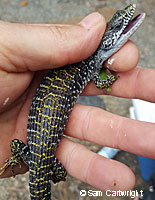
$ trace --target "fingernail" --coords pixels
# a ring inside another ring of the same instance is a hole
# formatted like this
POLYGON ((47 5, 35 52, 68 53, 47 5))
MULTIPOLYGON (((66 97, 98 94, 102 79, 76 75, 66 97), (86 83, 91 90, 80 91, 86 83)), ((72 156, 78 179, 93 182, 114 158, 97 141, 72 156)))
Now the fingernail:
POLYGON ((109 58, 108 61, 108 65, 112 65, 114 63, 115 59, 116 58, 109 58))
POLYGON ((81 24, 84 28, 89 29, 95 26, 95 25, 99 23, 102 18, 102 14, 101 16, 98 12, 95 12, 85 17, 79 24, 81 24))
POLYGON ((106 67, 111 70, 114 70, 114 68, 113 64, 115 60, 115 59, 116 58, 112 57, 108 59, 106 63, 106 67))

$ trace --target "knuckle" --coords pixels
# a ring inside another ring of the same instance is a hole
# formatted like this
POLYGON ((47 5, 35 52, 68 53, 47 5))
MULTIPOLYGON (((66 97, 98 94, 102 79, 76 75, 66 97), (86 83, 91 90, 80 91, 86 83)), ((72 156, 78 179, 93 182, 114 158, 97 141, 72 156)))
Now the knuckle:
POLYGON ((64 49, 62 48, 67 45, 70 38, 68 29, 65 27, 57 26, 53 26, 55 27, 49 27, 49 29, 52 35, 53 39, 57 44, 59 47, 60 48, 64 49))

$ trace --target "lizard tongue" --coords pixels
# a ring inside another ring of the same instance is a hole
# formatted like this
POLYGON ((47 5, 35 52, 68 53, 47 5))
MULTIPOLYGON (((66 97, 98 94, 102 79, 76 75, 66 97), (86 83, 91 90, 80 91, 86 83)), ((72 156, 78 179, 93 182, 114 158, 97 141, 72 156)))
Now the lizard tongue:
POLYGON ((134 26, 144 17, 145 17, 145 13, 142 13, 138 15, 130 21, 128 25, 123 32, 124 35, 126 33, 134 26))

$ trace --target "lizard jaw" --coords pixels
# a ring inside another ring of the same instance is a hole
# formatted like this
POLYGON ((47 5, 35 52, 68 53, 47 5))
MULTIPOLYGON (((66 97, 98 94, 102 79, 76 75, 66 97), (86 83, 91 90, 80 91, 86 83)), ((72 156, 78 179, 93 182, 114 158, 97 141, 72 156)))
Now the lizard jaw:
POLYGON ((128 34, 132 35, 138 28, 140 26, 144 19, 146 14, 144 13, 142 13, 138 15, 130 21, 128 25, 124 30, 122 34, 123 35, 128 34))

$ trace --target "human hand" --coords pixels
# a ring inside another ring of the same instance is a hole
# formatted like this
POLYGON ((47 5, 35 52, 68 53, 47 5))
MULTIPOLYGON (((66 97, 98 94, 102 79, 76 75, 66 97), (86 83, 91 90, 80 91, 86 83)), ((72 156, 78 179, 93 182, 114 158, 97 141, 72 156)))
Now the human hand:
MULTIPOLYGON (((0 40, 0 89, 1 93, 0 106, 0 164, 2 167, 5 161, 11 156, 10 147, 10 141, 15 138, 22 140, 26 143, 27 139, 27 120, 32 98, 44 72, 39 70, 45 70, 71 63, 77 62, 91 55, 97 47, 103 34, 105 27, 105 21, 101 16, 96 13, 89 16, 89 28, 88 25, 88 17, 79 25, 72 26, 68 25, 23 25, 0 22, 1 35, 0 40)), ((154 131, 155 129, 154 124, 136 121, 117 116, 100 109, 87 106, 75 105, 66 129, 65 134, 69 136, 97 143, 101 145, 117 148, 137 154, 150 157, 155 158, 154 147, 155 136, 154 131), (111 121, 113 125, 112 130, 110 127, 111 121)), ((127 190, 133 187, 135 180, 133 173, 124 165, 116 161, 109 160, 89 151, 85 147, 66 138, 63 138, 61 143, 55 154, 60 160, 69 174, 102 190, 114 190, 118 189, 123 190, 127 190)), ((140 68, 136 68, 139 57, 138 49, 130 40, 112 57, 116 59, 110 67, 119 73, 120 77, 112 87, 112 92, 103 91, 96 88, 93 82, 90 82, 83 92, 83 95, 111 94, 112 95, 130 98, 139 98, 154 102, 155 100, 154 96, 155 90, 152 86, 154 79, 155 71, 151 69, 140 68)), ((28 168, 23 164, 21 170, 18 166, 14 167, 15 174, 24 173, 28 168)), ((0 177, 6 177, 11 176, 10 170, 9 169, 0 177)))

